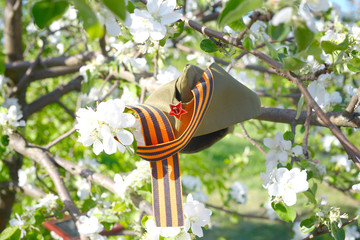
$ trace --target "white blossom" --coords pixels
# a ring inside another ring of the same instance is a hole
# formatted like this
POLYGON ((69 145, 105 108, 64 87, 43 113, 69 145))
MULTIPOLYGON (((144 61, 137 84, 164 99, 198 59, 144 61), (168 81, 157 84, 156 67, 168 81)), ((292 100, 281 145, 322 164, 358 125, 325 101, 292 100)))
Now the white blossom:
POLYGON ((124 85, 123 90, 120 100, 121 100, 126 104, 130 105, 134 105, 139 104, 139 98, 135 96, 134 95, 129 89, 126 85, 125 87, 124 85))
POLYGON ((186 176, 183 176, 182 179, 182 183, 184 187, 191 191, 198 190, 196 189, 201 189, 202 183, 201 179, 199 177, 195 177, 190 175, 186 176))
POLYGON ((124 64, 130 66, 135 71, 148 71, 149 67, 145 58, 133 58, 125 56, 123 59, 124 64))
POLYGON ((159 236, 166 237, 174 237, 178 235, 180 233, 181 229, 180 227, 157 227, 154 220, 152 219, 150 219, 145 222, 146 231, 147 231, 146 239, 149 240, 159 240, 159 236))
POLYGON ((0 88, 4 87, 2 86, 8 83, 10 79, 4 75, 2 74, 0 74, 0 88))
POLYGON ((125 25, 129 28, 130 32, 133 36, 134 41, 138 43, 143 43, 149 38, 153 41, 157 41, 162 39, 166 36, 167 30, 166 25, 172 24, 181 18, 181 14, 173 11, 176 6, 176 0, 168 0, 164 1, 160 0, 149 0, 146 5, 148 10, 143 10, 135 9, 133 14, 130 14, 129 18, 126 19, 125 25))
POLYGON ((360 191, 360 183, 356 184, 355 183, 352 187, 353 190, 356 191, 360 191))
POLYGON ((180 76, 181 72, 179 71, 174 67, 170 65, 167 69, 163 69, 159 70, 159 72, 156 77, 159 84, 162 85, 171 81, 174 80, 180 76))
POLYGON ((300 146, 295 146, 293 149, 292 146, 291 141, 287 140, 284 140, 283 135, 280 131, 275 135, 274 139, 269 138, 265 138, 264 141, 264 145, 269 148, 270 148, 270 151, 266 154, 265 158, 266 160, 266 164, 265 162, 267 172, 271 171, 276 167, 278 163, 284 164, 287 162, 289 154, 293 154, 298 155, 302 154, 302 150, 300 146))
POLYGON ((303 233, 300 228, 300 221, 296 221, 296 223, 295 221, 292 229, 294 233, 294 235, 292 239, 293 240, 301 240, 307 237, 308 235, 309 237, 309 233, 303 233))
POLYGON ((346 155, 340 154, 338 155, 332 156, 330 160, 331 162, 335 162, 336 163, 336 167, 345 167, 345 169, 348 173, 349 172, 352 164, 352 160, 351 162, 346 155))
POLYGON ((186 232, 191 228, 192 233, 199 237, 203 237, 203 232, 202 227, 203 227, 210 224, 210 216, 213 212, 210 210, 205 208, 204 204, 194 200, 191 194, 187 195, 187 200, 184 204, 185 226, 185 230, 186 232))
POLYGON ((95 216, 89 216, 91 217, 86 216, 82 215, 84 216, 80 216, 79 220, 80 224, 79 223, 78 230, 80 234, 82 234, 87 237, 93 238, 97 237, 97 236, 104 228, 103 226, 95 216))
POLYGON ((34 179, 35 175, 36 168, 33 166, 29 167, 24 169, 25 170, 19 169, 18 172, 18 186, 21 187, 25 186, 27 184, 31 185, 34 179))
POLYGON ((125 198, 125 194, 127 187, 121 175, 119 174, 115 174, 114 179, 115 184, 114 187, 117 194, 123 199, 125 198))
POLYGON ((78 141, 82 143, 85 146, 89 146, 93 145, 93 150, 96 155, 103 151, 108 154, 112 154, 118 151, 124 153, 127 146, 130 146, 134 140, 134 136, 128 129, 136 130, 134 128, 136 121, 135 117, 129 113, 124 113, 125 105, 120 99, 114 99, 99 103, 96 112, 90 108, 86 109, 82 108, 76 112, 78 124, 75 126, 80 134, 78 141))
POLYGON ((88 198, 90 194, 90 186, 87 180, 83 178, 79 177, 78 177, 75 183, 75 185, 77 189, 77 196, 78 196, 80 200, 84 200, 88 198))
POLYGON ((355 225, 351 225, 353 226, 347 226, 345 229, 345 240, 356 240, 356 239, 360 238, 360 231, 359 233, 357 226, 355 225))
POLYGON ((18 226, 21 232, 21 234, 20 238, 22 238, 26 236, 25 223, 17 213, 15 213, 16 218, 14 218, 9 221, 9 225, 12 226, 18 226))
POLYGON ((335 136, 331 135, 325 135, 321 140, 321 141, 326 152, 330 152, 331 146, 332 144, 337 147, 340 146, 340 142, 339 141, 335 136))
POLYGON ((231 77, 232 76, 241 83, 243 84, 252 90, 255 91, 256 87, 256 78, 254 77, 252 78, 248 77, 246 72, 244 71, 242 71, 238 73, 233 69, 231 69, 229 73, 230 73, 231 77))
POLYGON ((247 200, 247 187, 241 183, 237 181, 235 181, 231 187, 229 192, 232 199, 233 199, 238 202, 242 204, 245 204, 247 200))
POLYGON ((293 13, 293 8, 291 7, 285 7, 276 13, 272 19, 272 25, 277 26, 283 23, 287 23, 291 20, 293 13))
POLYGON ((84 157, 86 158, 80 159, 78 160, 78 164, 79 166, 93 169, 97 169, 100 165, 100 163, 94 158, 84 157))
POLYGON ((144 160, 140 160, 142 161, 136 162, 136 168, 123 178, 120 174, 115 174, 114 178, 115 184, 115 189, 118 195, 123 199, 125 198, 127 191, 132 190, 136 190, 140 188, 147 182, 150 180, 150 163, 144 160))
POLYGON ((193 198, 194 199, 198 201, 203 202, 207 201, 208 197, 202 190, 202 183, 201 178, 188 175, 189 176, 186 176, 182 177, 182 183, 185 188, 192 194, 193 198))
POLYGON ((50 234, 53 239, 58 240, 63 240, 63 238, 58 235, 53 231, 50 231, 50 234))
POLYGON ((109 10, 105 8, 101 8, 100 11, 100 13, 98 15, 99 22, 104 25, 105 25, 106 30, 110 35, 118 37, 116 36, 118 36, 122 33, 121 28, 119 24, 116 19, 116 16, 109 10))
POLYGON ((44 207, 48 210, 49 210, 57 206, 56 200, 58 199, 58 196, 55 195, 51 193, 42 198, 37 202, 39 203, 35 205, 33 209, 35 209, 39 208, 44 207))
POLYGON ((304 4, 306 3, 305 0, 303 0, 300 5, 299 8, 299 14, 305 21, 305 23, 310 30, 315 33, 317 32, 317 30, 314 17, 311 13, 309 8, 308 5, 304 4))
POLYGON ((74 7, 70 5, 68 9, 64 14, 64 18, 68 19, 69 20, 75 20, 77 17, 77 11, 74 7))
POLYGON ((87 81, 88 83, 89 77, 91 74, 95 69, 95 67, 94 66, 89 64, 90 65, 85 65, 81 67, 80 66, 79 73, 84 79, 85 84, 87 81))
POLYGON ((265 205, 264 203, 264 207, 266 210, 266 214, 270 220, 274 220, 279 218, 277 214, 272 207, 271 202, 272 201, 268 201, 265 205))
POLYGON ((346 34, 344 33, 338 33, 331 29, 330 29, 326 31, 324 36, 321 37, 320 41, 331 41, 337 44, 338 44, 342 43, 345 39, 346 38, 346 34))
POLYGON ((306 1, 308 5, 311 9, 312 10, 316 12, 325 11, 327 11, 328 10, 330 6, 328 0, 306 0, 306 1))
POLYGON ((296 195, 298 193, 306 191, 310 185, 307 181, 307 175, 306 170, 299 171, 301 170, 297 168, 290 169, 290 171, 286 168, 274 169, 272 174, 269 175, 268 182, 263 183, 266 187, 270 196, 281 197, 286 205, 291 206, 295 204, 297 200, 296 195))

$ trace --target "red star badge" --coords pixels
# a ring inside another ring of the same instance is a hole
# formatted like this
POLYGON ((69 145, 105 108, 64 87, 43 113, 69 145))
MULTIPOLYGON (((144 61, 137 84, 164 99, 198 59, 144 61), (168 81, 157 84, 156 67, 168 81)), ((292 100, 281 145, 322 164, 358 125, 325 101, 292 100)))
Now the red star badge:
POLYGON ((169 114, 170 115, 174 116, 178 119, 180 120, 180 118, 182 114, 186 114, 188 112, 182 108, 182 102, 180 101, 179 103, 175 105, 171 104, 169 104, 171 110, 169 114))

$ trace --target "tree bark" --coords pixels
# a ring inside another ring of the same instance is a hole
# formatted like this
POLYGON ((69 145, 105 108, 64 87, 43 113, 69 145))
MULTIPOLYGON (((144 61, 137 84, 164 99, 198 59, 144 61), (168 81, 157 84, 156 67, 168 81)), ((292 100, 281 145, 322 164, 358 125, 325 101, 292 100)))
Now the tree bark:
POLYGON ((6 58, 6 62, 11 62, 18 61, 23 59, 22 42, 22 0, 7 0, 4 12, 5 22, 4 20, 5 25, 4 30, 4 38, 5 42, 4 42, 6 58))
MULTIPOLYGON (((22 0, 7 0, 4 12, 4 46, 4 50, 6 57, 6 62, 10 62, 19 61, 23 60, 22 41, 22 0)), ((16 192, 14 189, 9 188, 0 190, 0 232, 5 228, 9 220, 13 205, 15 200, 16 192)), ((18 154, 14 154, 3 162, 9 167, 11 180, 17 184, 18 180, 18 171, 21 167, 22 163, 22 156, 18 154)), ((19 99, 20 104, 24 103, 24 98, 23 100, 19 99)), ((15 83, 19 79, 10 79, 15 83)))

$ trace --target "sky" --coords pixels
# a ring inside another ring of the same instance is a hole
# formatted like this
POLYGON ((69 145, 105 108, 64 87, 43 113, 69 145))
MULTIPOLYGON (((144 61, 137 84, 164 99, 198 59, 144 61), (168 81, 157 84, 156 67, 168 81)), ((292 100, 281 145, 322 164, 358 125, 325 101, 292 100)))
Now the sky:
POLYGON ((351 11, 352 5, 351 5, 349 0, 329 0, 329 2, 333 2, 337 4, 341 7, 343 12, 346 12, 351 11))

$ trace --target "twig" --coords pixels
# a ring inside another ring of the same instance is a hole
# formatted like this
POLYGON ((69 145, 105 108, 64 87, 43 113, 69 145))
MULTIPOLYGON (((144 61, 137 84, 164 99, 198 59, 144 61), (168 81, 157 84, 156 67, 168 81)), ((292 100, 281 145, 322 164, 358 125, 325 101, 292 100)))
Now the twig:
POLYGON ((34 162, 35 172, 36 179, 41 183, 41 185, 45 187, 45 189, 46 189, 52 193, 54 194, 58 194, 52 189, 39 177, 38 172, 37 166, 37 162, 34 162))
MULTIPOLYGON (((208 203, 205 203, 206 206, 212 208, 222 211, 229 214, 236 215, 240 217, 247 218, 259 219, 273 221, 268 218, 269 217, 264 216, 248 214, 242 214, 235 211, 229 210, 222 207, 213 205, 208 203)), ((275 221, 277 221, 281 223, 286 227, 288 231, 292 232, 291 228, 284 222, 283 221, 279 219, 275 219, 275 221)))
POLYGON ((25 106, 23 111, 24 119, 26 119, 32 114, 38 111, 39 111, 46 106, 52 103, 57 103, 61 97, 71 91, 80 91, 81 89, 81 82, 84 78, 82 76, 78 76, 66 84, 58 86, 56 89, 51 92, 40 97, 31 103, 25 106))
POLYGON ((61 141, 68 137, 77 130, 76 129, 75 127, 73 128, 57 138, 49 143, 45 146, 44 147, 44 148, 49 149, 61 141))
POLYGON ((119 86, 120 81, 118 80, 116 80, 110 89, 107 93, 103 98, 99 99, 98 104, 105 100, 108 96, 110 96, 115 89, 119 86))
POLYGON ((97 97, 99 100, 100 96, 100 95, 106 83, 113 77, 114 77, 112 73, 113 72, 109 72, 109 74, 108 74, 100 87, 100 88, 98 92, 97 97))
POLYGON ((55 102, 61 107, 74 119, 75 119, 75 114, 59 100, 55 102))
POLYGON ((42 38, 43 44, 37 55, 35 60, 34 61, 26 71, 25 73, 16 86, 12 90, 11 96, 14 96, 25 84, 29 79, 35 68, 37 66, 40 61, 40 57, 44 51, 46 44, 46 39, 44 38, 42 38))
MULTIPOLYGON (((326 230, 319 232, 314 233, 307 237, 302 240, 309 240, 321 235, 328 233, 332 232, 331 231, 331 229, 326 229, 326 230)), ((343 223, 341 227, 343 227, 352 223, 356 221, 359 217, 359 215, 356 216, 356 217, 344 223, 343 223)))
POLYGON ((305 133, 302 146, 303 150, 303 153, 306 159, 309 159, 308 144, 309 129, 310 125, 310 121, 311 113, 312 109, 310 105, 307 106, 307 111, 305 123, 304 122, 305 129, 305 133))
POLYGON ((358 107, 359 107, 360 103, 360 86, 357 91, 350 101, 348 105, 345 110, 349 117, 350 116, 351 116, 358 107))
MULTIPOLYGON (((243 124, 244 123, 240 123, 237 125, 239 125, 241 129, 244 134, 245 139, 246 139, 261 152, 262 152, 263 155, 266 155, 266 153, 262 147, 253 139, 250 137, 243 124)), ((239 137, 240 136, 235 133, 234 134, 234 135, 239 137)))
POLYGON ((307 89, 304 85, 299 79, 291 75, 290 72, 286 71, 285 75, 287 78, 295 83, 303 94, 308 103, 315 111, 319 117, 326 125, 338 139, 351 158, 359 170, 360 168, 360 150, 354 146, 338 128, 330 121, 317 103, 312 97, 307 89))
POLYGON ((154 70, 153 75, 155 79, 156 79, 158 72, 158 65, 159 49, 159 45, 155 53, 154 58, 154 70))

